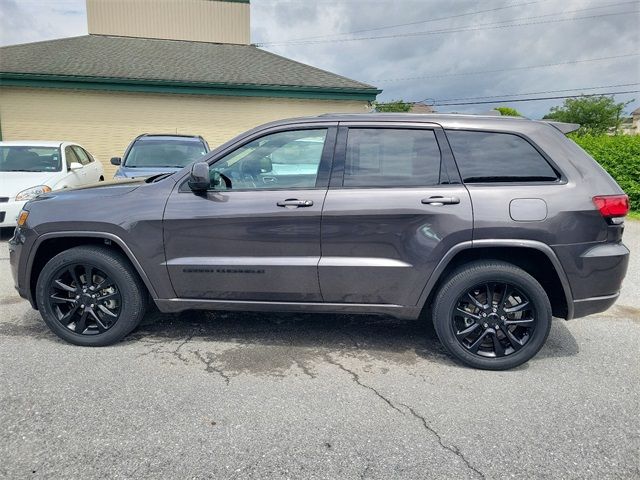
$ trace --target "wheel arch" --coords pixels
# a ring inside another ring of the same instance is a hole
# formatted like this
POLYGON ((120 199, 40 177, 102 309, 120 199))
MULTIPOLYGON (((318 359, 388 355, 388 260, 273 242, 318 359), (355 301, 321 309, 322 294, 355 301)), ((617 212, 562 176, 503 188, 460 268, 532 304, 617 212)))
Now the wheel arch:
POLYGON ((553 315, 560 318, 571 319, 573 315, 573 297, 568 279, 557 256, 549 246, 541 242, 527 240, 487 239, 464 242, 455 246, 447 252, 437 266, 426 285, 421 296, 419 306, 424 309, 429 308, 438 289, 452 271, 462 264, 475 260, 501 260, 518 266, 534 277, 542 286, 549 297, 552 307, 553 315))
POLYGON ((30 253, 26 270, 28 282, 28 293, 31 304, 36 307, 34 294, 36 285, 39 275, 47 261, 57 254, 75 247, 85 245, 104 245, 121 253, 127 258, 142 280, 150 295, 154 300, 158 298, 156 290, 134 254, 119 236, 106 232, 96 232, 82 231, 80 232, 57 232, 44 234, 38 238, 30 253))

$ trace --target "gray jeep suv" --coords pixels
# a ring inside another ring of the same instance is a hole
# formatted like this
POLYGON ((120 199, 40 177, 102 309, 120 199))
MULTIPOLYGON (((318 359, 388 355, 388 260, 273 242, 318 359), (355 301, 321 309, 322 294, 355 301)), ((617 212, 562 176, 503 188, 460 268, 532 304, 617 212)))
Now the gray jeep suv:
POLYGON ((47 325, 62 338, 77 345, 100 346, 117 342, 138 326, 150 300, 163 312, 206 309, 383 314, 409 319, 431 317, 442 344, 460 361, 480 369, 507 369, 526 362, 540 350, 549 332, 552 316, 571 319, 606 310, 616 301, 628 265, 629 250, 620 242, 629 200, 617 184, 595 161, 563 134, 568 125, 514 118, 453 115, 334 115, 279 121, 250 130, 209 153, 200 161, 173 174, 42 195, 26 205, 10 245, 10 258, 17 289, 40 312, 47 325))

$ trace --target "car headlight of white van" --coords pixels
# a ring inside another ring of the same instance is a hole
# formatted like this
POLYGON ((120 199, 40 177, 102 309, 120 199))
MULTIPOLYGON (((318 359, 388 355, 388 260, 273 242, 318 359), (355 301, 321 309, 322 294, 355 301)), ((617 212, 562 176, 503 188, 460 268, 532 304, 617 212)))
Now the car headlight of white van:
POLYGON ((44 185, 40 185, 38 186, 31 187, 22 191, 17 194, 15 200, 18 201, 23 201, 30 200, 42 194, 46 193, 51 192, 51 187, 44 185))

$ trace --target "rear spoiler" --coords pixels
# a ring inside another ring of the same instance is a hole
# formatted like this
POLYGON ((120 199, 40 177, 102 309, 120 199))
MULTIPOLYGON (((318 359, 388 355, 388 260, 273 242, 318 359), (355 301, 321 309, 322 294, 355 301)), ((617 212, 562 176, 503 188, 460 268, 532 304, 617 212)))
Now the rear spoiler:
POLYGON ((580 124, 551 121, 546 121, 545 119, 545 122, 551 125, 557 129, 564 134, 567 134, 575 131, 579 129, 580 128, 580 124))

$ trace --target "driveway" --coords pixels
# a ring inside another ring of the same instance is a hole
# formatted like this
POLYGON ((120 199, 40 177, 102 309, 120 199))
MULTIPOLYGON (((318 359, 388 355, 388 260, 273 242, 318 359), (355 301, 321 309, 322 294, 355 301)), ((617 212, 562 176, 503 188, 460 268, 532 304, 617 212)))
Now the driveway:
POLYGON ((256 478, 353 479, 486 478, 639 478, 640 422, 640 223, 629 221, 624 241, 634 253, 621 300, 609 312, 569 322, 555 320, 547 344, 533 361, 509 372, 475 371, 455 363, 445 354, 432 329, 424 323, 355 316, 213 313, 153 314, 123 343, 107 348, 84 348, 67 345, 49 332, 36 312, 13 292, 5 243, 0 246, 0 478, 256 478))

